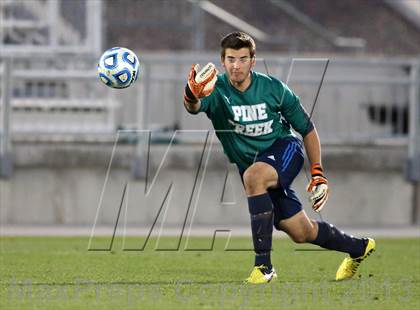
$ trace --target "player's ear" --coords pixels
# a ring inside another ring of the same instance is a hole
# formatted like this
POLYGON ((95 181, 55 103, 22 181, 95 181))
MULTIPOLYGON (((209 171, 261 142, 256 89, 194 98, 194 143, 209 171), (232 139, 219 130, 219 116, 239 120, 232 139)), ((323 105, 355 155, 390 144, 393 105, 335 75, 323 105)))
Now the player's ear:
POLYGON ((225 68, 224 59, 223 55, 222 57, 221 55, 221 64, 223 68, 225 68))
POLYGON ((252 56, 251 61, 251 67, 254 67, 256 63, 256 56, 254 56, 256 55, 252 56))

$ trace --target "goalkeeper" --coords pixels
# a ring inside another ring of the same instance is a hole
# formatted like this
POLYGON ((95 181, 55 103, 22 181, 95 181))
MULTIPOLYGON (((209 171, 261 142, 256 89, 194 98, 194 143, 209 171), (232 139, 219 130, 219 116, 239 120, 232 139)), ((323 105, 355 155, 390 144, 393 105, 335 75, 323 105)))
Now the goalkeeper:
POLYGON ((225 36, 221 41, 221 63, 226 72, 217 76, 217 71, 213 64, 208 64, 199 73, 197 65, 192 66, 184 94, 184 104, 187 111, 193 114, 205 112, 210 120, 229 160, 237 165, 247 194, 255 256, 255 264, 250 276, 245 280, 249 283, 266 283, 278 277, 271 262, 272 238, 273 228, 284 231, 297 243, 311 243, 327 249, 349 253, 337 270, 336 280, 351 278, 356 272, 359 265, 375 248, 375 240, 368 238, 358 238, 344 233, 329 223, 309 219, 291 185, 303 165, 304 157, 302 142, 292 133, 291 127, 303 137, 303 142, 311 167, 312 177, 307 189, 311 196, 312 208, 316 211, 320 211, 326 203, 328 196, 328 183, 321 164, 321 153, 319 137, 313 123, 300 103, 299 99, 285 84, 273 77, 252 70, 255 64, 255 42, 250 36, 242 32, 234 32, 225 36))

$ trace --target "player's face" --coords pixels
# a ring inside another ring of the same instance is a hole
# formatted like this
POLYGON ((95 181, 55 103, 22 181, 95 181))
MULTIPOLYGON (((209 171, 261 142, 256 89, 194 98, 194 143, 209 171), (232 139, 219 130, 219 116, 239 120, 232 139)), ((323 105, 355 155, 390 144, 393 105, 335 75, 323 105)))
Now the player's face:
POLYGON ((242 84, 250 78, 250 71, 255 64, 255 57, 251 58, 249 49, 245 47, 238 50, 227 48, 225 51, 225 55, 224 60, 222 57, 222 64, 225 69, 228 76, 231 82, 238 85, 242 84))

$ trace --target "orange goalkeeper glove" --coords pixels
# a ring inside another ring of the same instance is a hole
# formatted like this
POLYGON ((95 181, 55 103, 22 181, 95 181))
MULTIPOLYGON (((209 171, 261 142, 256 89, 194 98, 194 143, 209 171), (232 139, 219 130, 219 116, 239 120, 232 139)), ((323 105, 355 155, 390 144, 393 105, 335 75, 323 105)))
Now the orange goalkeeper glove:
POLYGON ((203 69, 198 72, 199 68, 198 64, 192 66, 189 75, 187 84, 185 88, 184 97, 185 101, 190 102, 197 102, 199 99, 210 95, 214 89, 217 78, 217 74, 218 72, 216 68, 213 63, 208 63, 203 69))
POLYGON ((310 200, 311 204, 312 202, 312 207, 314 211, 319 212, 324 206, 328 198, 329 194, 328 181, 326 177, 324 176, 322 167, 319 163, 311 164, 311 180, 307 187, 307 191, 311 193, 310 200))

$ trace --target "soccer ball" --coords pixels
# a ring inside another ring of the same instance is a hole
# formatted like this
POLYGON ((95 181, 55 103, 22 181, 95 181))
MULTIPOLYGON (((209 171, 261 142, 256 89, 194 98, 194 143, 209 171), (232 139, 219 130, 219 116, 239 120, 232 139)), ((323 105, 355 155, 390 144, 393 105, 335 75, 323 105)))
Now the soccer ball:
POLYGON ((120 47, 113 47, 104 52, 99 61, 98 66, 98 72, 100 80, 109 87, 116 88, 126 88, 128 87, 137 80, 139 68, 139 61, 134 52, 126 48, 120 47))

